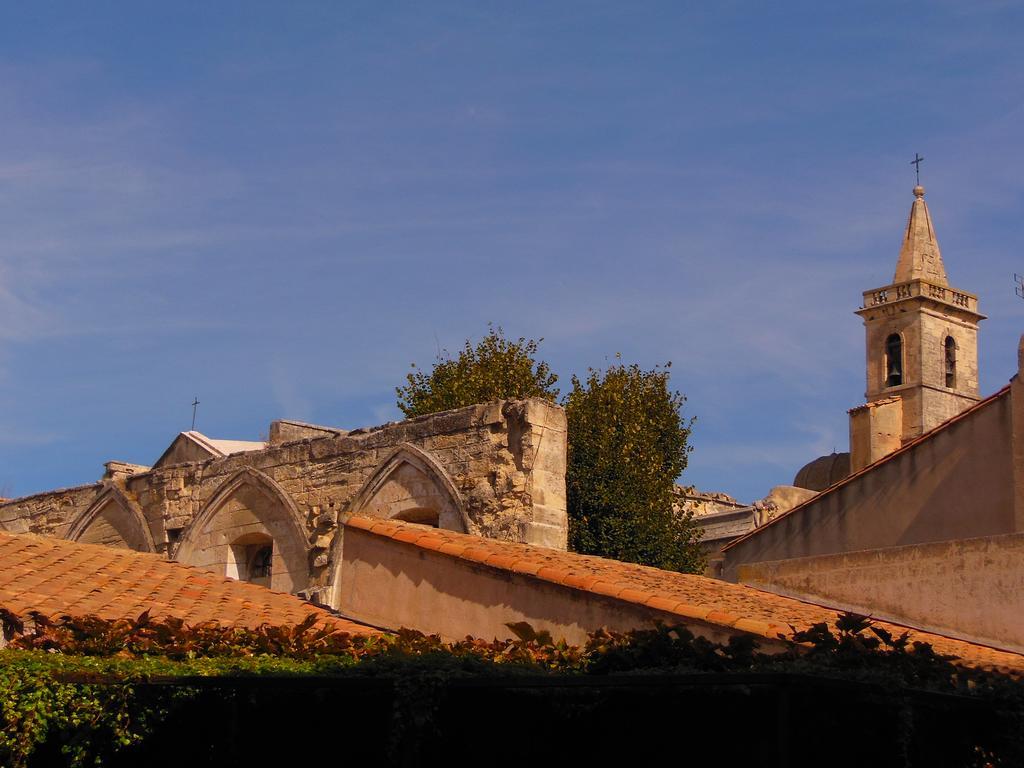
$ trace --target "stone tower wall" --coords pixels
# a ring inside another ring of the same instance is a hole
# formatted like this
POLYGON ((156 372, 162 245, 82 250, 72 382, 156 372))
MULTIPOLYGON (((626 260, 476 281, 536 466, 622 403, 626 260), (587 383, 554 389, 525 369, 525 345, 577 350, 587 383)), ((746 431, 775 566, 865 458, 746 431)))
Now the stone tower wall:
POLYGON ((977 340, 977 316, 942 300, 929 299, 932 289, 953 295, 951 290, 920 283, 865 293, 865 308, 859 311, 865 323, 866 345, 866 398, 869 403, 896 396, 902 397, 903 421, 902 440, 907 441, 939 425, 979 400, 977 340), (903 385, 886 388, 886 340, 893 333, 899 334, 903 342, 903 385), (950 335, 957 344, 956 379, 953 387, 945 387, 945 358, 944 341, 950 335))

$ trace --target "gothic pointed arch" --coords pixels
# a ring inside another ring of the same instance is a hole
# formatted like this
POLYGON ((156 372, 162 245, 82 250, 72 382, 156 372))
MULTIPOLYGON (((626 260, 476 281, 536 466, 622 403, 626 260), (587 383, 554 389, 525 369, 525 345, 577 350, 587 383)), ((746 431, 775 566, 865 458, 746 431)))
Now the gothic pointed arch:
MULTIPOLYGON (((403 520, 466 533, 471 530, 468 516, 457 488, 439 462, 427 452, 409 443, 405 443, 392 450, 378 466, 353 499, 349 507, 347 516, 361 516, 403 520)), ((343 531, 339 530, 333 538, 329 559, 327 592, 329 604, 335 604, 338 575, 342 560, 343 531)))
POLYGON ((267 566, 260 578, 266 578, 269 586, 278 591, 295 592, 305 587, 309 579, 308 566, 309 542, 303 517, 291 496, 271 476, 247 466, 235 473, 222 483, 185 530, 174 554, 175 560, 241 579, 254 580, 245 570, 256 554, 267 559, 267 566), (269 547, 273 553, 267 557, 265 551, 269 547))
POLYGON ((84 543, 91 543, 146 552, 155 552, 156 548, 149 526, 139 506, 119 487, 112 483, 107 483, 93 502, 72 523, 66 535, 68 540, 84 543))
POLYGON ((380 464, 353 499, 350 508, 350 514, 432 524, 437 527, 464 532, 470 530, 469 521, 457 489, 443 468, 430 454, 411 444, 404 443, 393 450, 380 464))

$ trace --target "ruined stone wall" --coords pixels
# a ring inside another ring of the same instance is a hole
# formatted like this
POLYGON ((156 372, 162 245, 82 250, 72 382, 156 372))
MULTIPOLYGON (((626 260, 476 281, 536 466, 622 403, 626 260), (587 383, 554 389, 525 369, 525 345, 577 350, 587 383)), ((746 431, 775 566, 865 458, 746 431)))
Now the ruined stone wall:
MULTIPOLYGON (((0 503, 0 524, 6 530, 78 539, 100 525, 106 540, 112 527, 134 548, 152 548, 174 558, 220 571, 231 559, 230 545, 268 535, 275 540, 274 588, 315 593, 324 584, 328 563, 340 556, 339 523, 353 513, 421 521, 430 517, 443 526, 482 536, 565 549, 567 532, 565 492, 566 425, 563 409, 540 399, 477 405, 369 429, 322 435, 271 445, 266 449, 128 474, 115 473, 100 483, 0 503), (295 550, 303 551, 306 572, 296 572, 295 550), (138 527, 148 531, 151 544, 137 532, 138 527)), ((271 432, 288 437, 296 431, 280 429, 271 432)))
POLYGON ((73 520, 86 510, 95 499, 103 486, 99 483, 55 490, 0 502, 0 527, 4 531, 12 533, 33 533, 64 538, 73 520))

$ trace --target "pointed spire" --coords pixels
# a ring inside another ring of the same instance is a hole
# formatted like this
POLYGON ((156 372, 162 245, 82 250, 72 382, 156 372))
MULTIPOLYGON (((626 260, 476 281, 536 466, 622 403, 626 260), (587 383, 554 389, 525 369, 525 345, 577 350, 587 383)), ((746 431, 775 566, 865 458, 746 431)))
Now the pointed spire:
POLYGON ((918 184, 913 190, 915 198, 910 213, 895 273, 894 284, 917 279, 923 279, 942 286, 948 285, 947 277, 928 208, 924 198, 924 188, 918 184))

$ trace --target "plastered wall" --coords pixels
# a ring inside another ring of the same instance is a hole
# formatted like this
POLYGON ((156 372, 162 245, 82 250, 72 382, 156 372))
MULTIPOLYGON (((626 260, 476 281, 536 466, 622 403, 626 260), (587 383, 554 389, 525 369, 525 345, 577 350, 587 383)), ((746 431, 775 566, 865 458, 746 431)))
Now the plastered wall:
MULTIPOLYGON (((572 644, 584 644, 590 633, 602 628, 620 632, 652 628, 659 622, 670 626, 685 624, 696 634, 724 644, 736 633, 732 629, 698 620, 686 621, 676 615, 628 600, 574 589, 527 574, 515 573, 501 567, 470 563, 442 552, 429 551, 356 528, 347 528, 332 605, 346 616, 377 626, 409 628, 455 641, 470 636, 486 639, 506 639, 514 636, 507 624, 525 622, 538 631, 549 631, 554 639, 563 639, 572 644)), ((782 641, 759 639, 765 651, 784 647, 782 641)))
POLYGON ((1024 558, 1024 534, 1017 533, 991 537, 968 539, 752 564, 739 567, 739 582, 763 590, 840 608, 1014 651, 1024 652, 1024 570, 1019 566, 1024 558))
MULTIPOLYGON (((1016 531, 1015 507, 1017 494, 1013 456, 1014 432, 1011 391, 1007 389, 949 424, 794 509, 725 549, 724 578, 735 582, 740 565, 752 563, 963 538, 974 538, 1016 531)), ((1015 380, 1013 386, 1019 400, 1021 384, 1015 380)), ((1024 435, 1020 424, 1015 431, 1024 435)))

